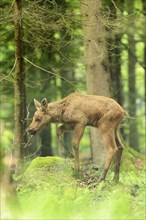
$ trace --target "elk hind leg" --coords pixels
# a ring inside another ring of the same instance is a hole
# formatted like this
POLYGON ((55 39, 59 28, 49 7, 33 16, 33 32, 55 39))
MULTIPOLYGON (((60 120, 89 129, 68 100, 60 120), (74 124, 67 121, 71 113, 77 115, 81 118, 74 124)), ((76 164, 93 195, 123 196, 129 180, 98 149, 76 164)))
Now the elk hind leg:
POLYGON ((123 145, 121 141, 119 136, 118 135, 117 130, 115 133, 115 138, 116 144, 118 149, 116 153, 116 159, 115 157, 116 162, 115 160, 116 163, 115 168, 115 172, 113 180, 116 182, 120 181, 119 180, 119 177, 120 167, 122 154, 124 146, 123 145))
POLYGON ((105 131, 103 132, 102 133, 103 141, 105 145, 106 153, 106 158, 105 162, 104 169, 98 181, 98 183, 99 183, 105 179, 110 165, 115 154, 117 150, 117 148, 114 136, 114 132, 112 131, 108 132, 110 131, 105 131))

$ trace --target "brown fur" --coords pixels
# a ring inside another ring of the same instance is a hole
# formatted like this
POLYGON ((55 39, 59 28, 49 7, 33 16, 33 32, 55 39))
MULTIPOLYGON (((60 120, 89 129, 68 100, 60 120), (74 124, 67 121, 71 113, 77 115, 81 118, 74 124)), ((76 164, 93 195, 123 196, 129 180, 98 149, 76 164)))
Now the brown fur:
POLYGON ((85 126, 92 126, 100 129, 106 150, 106 158, 103 172, 99 180, 99 182, 105 179, 108 170, 114 155, 116 155, 116 163, 114 180, 119 181, 119 172, 121 157, 123 149, 123 146, 119 137, 117 133, 118 128, 123 118, 126 114, 123 108, 114 100, 110 98, 100 96, 90 95, 86 95, 73 93, 61 100, 56 102, 48 103, 46 99, 43 99, 40 104, 38 101, 34 100, 37 110, 34 115, 33 120, 31 124, 27 130, 32 134, 39 130, 45 126, 49 123, 61 123, 63 124, 59 127, 58 134, 60 136, 66 131, 70 130, 74 130, 73 145, 74 150, 75 154, 75 167, 78 171, 79 167, 79 154, 78 150, 80 141, 84 132, 85 126))

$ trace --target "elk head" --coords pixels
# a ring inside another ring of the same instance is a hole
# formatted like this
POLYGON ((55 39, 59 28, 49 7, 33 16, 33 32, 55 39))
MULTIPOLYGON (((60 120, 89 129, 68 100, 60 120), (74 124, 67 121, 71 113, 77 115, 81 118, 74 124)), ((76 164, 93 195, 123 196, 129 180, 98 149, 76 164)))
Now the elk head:
POLYGON ((31 135, 33 135, 38 131, 44 127, 49 123, 51 116, 51 114, 49 117, 48 108, 47 110, 48 104, 47 99, 45 98, 43 99, 42 99, 41 103, 39 102, 35 99, 34 100, 34 104, 37 110, 34 114, 33 119, 30 125, 27 130, 31 135))

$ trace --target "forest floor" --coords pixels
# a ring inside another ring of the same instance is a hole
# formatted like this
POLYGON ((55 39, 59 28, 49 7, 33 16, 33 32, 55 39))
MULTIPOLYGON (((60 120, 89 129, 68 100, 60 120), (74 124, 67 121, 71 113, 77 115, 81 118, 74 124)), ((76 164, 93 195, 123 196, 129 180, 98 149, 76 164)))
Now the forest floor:
POLYGON ((146 204, 145 197, 145 167, 144 158, 139 154, 128 149, 123 155, 119 184, 116 184, 112 181, 113 175, 112 167, 110 170, 105 181, 97 185, 97 181, 100 173, 96 166, 91 163, 86 163, 81 166, 81 170, 79 173, 75 173, 73 169, 73 160, 58 158, 60 157, 39 157, 33 160, 27 168, 19 176, 15 177, 15 187, 16 191, 7 195, 3 193, 3 201, 6 201, 6 204, 3 203, 1 215, 1 219, 5 220, 8 219, 26 219, 24 220, 39 219, 63 219, 88 219, 111 220, 143 220, 146 218, 145 213, 145 208, 146 204))

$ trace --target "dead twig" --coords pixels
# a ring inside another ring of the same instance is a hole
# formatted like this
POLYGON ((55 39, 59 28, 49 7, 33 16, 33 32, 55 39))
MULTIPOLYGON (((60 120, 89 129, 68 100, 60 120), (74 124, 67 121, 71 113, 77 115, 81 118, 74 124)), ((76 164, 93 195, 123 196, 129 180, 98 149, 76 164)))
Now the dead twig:
POLYGON ((64 77, 60 75, 45 69, 35 64, 26 58, 24 57, 23 56, 24 60, 25 60, 32 65, 37 68, 52 75, 55 76, 59 77, 71 85, 75 90, 75 91, 79 92, 77 88, 75 87, 73 83, 70 83, 72 82, 68 80, 64 77))

